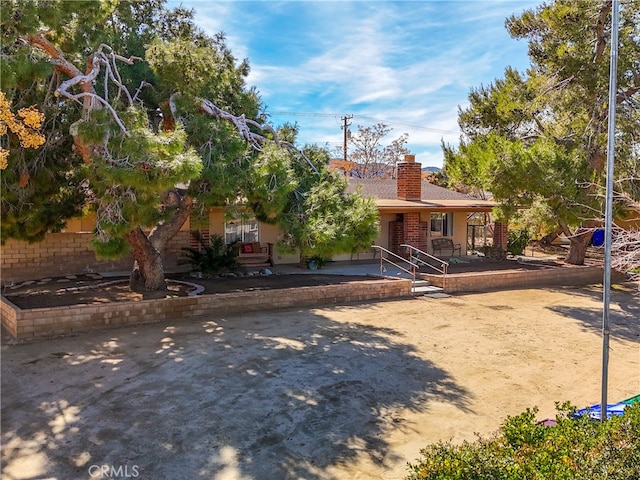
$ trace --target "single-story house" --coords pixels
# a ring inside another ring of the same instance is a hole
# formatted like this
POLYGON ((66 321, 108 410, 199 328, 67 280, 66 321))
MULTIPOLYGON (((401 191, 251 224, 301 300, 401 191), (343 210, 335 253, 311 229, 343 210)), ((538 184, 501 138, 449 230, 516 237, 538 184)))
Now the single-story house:
MULTIPOLYGON (((405 250, 400 247, 403 243, 411 244, 428 253, 434 253, 432 239, 449 238, 462 248, 455 255, 467 254, 467 218, 475 212, 490 212, 495 204, 421 181, 421 166, 410 154, 397 167, 397 179, 349 179, 351 192, 360 186, 365 195, 374 196, 380 211, 380 234, 374 243, 400 255, 405 250)), ((129 272, 133 263, 132 256, 110 261, 97 260, 89 245, 94 225, 94 216, 87 216, 70 220, 63 232, 50 234, 40 243, 30 243, 10 239, 2 248, 1 265, 3 283, 39 278, 94 272, 129 272)), ((203 217, 192 216, 163 251, 166 271, 189 268, 179 260, 184 257, 183 247, 198 245, 193 233, 197 231, 205 240, 214 234, 224 236, 228 243, 239 239, 246 244, 266 246, 272 244, 272 264, 294 264, 299 262, 299 255, 278 253, 277 244, 280 232, 277 226, 260 223, 254 219, 225 220, 224 209, 214 207, 203 217)), ((506 226, 495 230, 494 243, 506 242, 506 226)), ((358 254, 359 259, 372 259, 376 255, 372 249, 358 254)), ((345 254, 332 259, 336 261, 353 259, 353 255, 345 254)))
POLYGON ((380 213, 380 234, 375 244, 385 248, 397 254, 401 254, 405 251, 399 245, 410 244, 429 254, 442 253, 434 250, 433 239, 450 238, 455 245, 460 245, 461 250, 455 254, 467 255, 467 225, 469 216, 474 213, 491 211, 495 205, 493 201, 482 200, 423 181, 421 164, 416 162, 414 155, 405 155, 405 161, 397 164, 397 179, 362 179, 350 178, 349 190, 352 191, 359 187, 365 195, 375 197, 380 213))

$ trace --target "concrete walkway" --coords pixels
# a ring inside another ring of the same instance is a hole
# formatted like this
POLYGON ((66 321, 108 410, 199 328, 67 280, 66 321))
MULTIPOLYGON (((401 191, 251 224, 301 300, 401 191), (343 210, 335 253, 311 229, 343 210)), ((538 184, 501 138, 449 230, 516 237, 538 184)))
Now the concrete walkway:
POLYGON ((311 270, 307 268, 302 268, 297 265, 278 265, 268 268, 275 273, 280 274, 319 274, 369 276, 393 276, 391 277, 401 276, 408 277, 406 273, 388 264, 384 264, 384 270, 381 272, 380 260, 376 261, 357 261, 329 262, 321 268, 315 270, 311 270))

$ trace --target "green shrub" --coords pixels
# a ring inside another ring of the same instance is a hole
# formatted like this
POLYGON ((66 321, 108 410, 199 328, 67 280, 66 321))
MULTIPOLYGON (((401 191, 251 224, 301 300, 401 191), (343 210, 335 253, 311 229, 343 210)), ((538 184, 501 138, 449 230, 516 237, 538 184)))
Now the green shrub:
POLYGON ((474 442, 465 442, 459 445, 443 442, 429 446, 421 451, 422 456, 418 464, 409 464, 410 474, 406 480, 584 480, 630 480, 640 478, 640 403, 626 407, 625 414, 603 422, 592 420, 585 416, 574 418, 575 407, 565 404, 557 407, 557 426, 549 427, 538 424, 535 417, 537 409, 528 410, 516 417, 508 417, 503 424, 499 433, 489 439, 479 438, 474 442))
POLYGON ((237 259, 239 253, 238 246, 238 242, 226 245, 223 237, 215 234, 211 236, 209 245, 206 245, 198 232, 191 233, 201 245, 201 249, 189 247, 181 248, 186 252, 187 258, 185 263, 190 263, 194 271, 198 271, 208 275, 213 275, 244 270, 244 267, 237 259))
POLYGON ((529 232, 525 227, 521 229, 516 229, 508 231, 508 236, 507 251, 514 255, 520 255, 524 254, 525 249, 531 240, 531 236, 529 232))

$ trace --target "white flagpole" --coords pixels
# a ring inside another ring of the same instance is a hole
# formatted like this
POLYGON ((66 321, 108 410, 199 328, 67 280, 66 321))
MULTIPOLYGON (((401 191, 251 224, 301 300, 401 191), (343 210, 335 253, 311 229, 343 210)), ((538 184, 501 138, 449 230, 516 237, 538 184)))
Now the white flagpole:
POLYGON ((618 20, 619 0, 612 0, 611 46, 609 90, 608 135, 607 154, 606 189, 605 224, 605 247, 603 293, 603 312, 602 335, 603 342, 602 351, 602 385, 601 408, 601 421, 605 421, 607 417, 607 396, 610 328, 609 323, 611 280, 611 251, 613 218, 613 185, 615 130, 615 122, 617 90, 618 33, 618 20))

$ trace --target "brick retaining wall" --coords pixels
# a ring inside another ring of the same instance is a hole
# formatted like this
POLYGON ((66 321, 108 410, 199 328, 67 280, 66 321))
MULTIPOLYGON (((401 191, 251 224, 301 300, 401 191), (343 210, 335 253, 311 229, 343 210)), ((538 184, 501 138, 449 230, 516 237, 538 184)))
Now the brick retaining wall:
MULTIPOLYGON (((528 270, 524 271, 512 270, 489 271, 447 275, 444 290, 448 293, 477 292, 509 288, 545 287, 550 286, 577 286, 603 282, 603 268, 599 266, 576 266, 574 267, 548 268, 537 270, 528 270)), ((429 280, 433 285, 443 287, 442 275, 424 275, 425 279, 429 280)), ((614 274, 613 279, 623 280, 622 276, 614 274)))
POLYGON ((28 309, 20 309, 5 298, 1 297, 1 320, 10 335, 19 340, 120 326, 167 321, 189 320, 220 315, 287 308, 305 307, 328 304, 335 304, 411 296, 411 282, 407 280, 368 280, 352 282, 347 284, 312 287, 303 287, 268 291, 252 291, 150 300, 93 305, 78 305, 63 307, 28 309))

